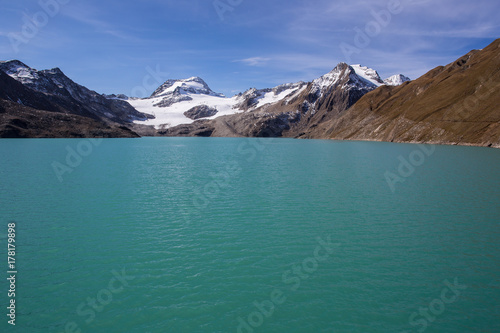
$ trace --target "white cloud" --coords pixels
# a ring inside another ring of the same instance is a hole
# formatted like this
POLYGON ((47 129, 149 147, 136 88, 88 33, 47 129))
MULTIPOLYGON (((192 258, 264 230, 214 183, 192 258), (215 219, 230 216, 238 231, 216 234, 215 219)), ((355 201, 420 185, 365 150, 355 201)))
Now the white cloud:
POLYGON ((97 32, 103 34, 112 36, 116 38, 125 40, 130 41, 139 41, 138 38, 118 29, 111 24, 107 21, 99 18, 99 11, 91 6, 87 5, 80 4, 68 8, 64 8, 63 15, 76 21, 84 24, 89 26, 97 32))
POLYGON ((235 60, 234 62, 240 62, 246 64, 244 65, 259 67, 265 66, 271 59, 272 58, 258 57, 250 57, 252 58, 248 58, 239 60, 235 60))

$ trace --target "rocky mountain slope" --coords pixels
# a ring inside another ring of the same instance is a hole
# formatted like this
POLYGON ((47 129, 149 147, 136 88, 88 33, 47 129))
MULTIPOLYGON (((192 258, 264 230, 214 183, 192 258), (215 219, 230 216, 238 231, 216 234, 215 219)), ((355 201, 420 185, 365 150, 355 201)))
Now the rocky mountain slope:
POLYGON ((29 107, 7 100, 0 99, 0 138, 123 138, 138 137, 138 135, 125 126, 120 126, 112 127, 102 122, 88 117, 84 117, 68 113, 46 111, 29 107))
POLYGON ((305 137, 318 138, 328 138, 344 140, 368 140, 402 142, 419 142, 500 147, 500 38, 482 50, 474 50, 446 66, 437 67, 418 79, 395 87, 383 86, 365 95, 355 104, 340 116, 329 120, 307 133, 305 137))
POLYGON ((107 137, 131 137, 138 136, 128 128, 134 126, 132 121, 146 119, 151 116, 139 112, 122 100, 114 99, 109 99, 74 82, 70 79, 58 68, 39 71, 28 66, 17 60, 0 62, 0 98, 2 102, 4 112, 0 126, 0 136, 7 137, 52 137, 62 137, 102 136, 107 137), (44 119, 37 119, 32 117, 34 113, 43 115, 44 119), (24 126, 15 126, 14 123, 25 124, 24 126), (91 125, 95 127, 95 131, 91 130, 91 125))

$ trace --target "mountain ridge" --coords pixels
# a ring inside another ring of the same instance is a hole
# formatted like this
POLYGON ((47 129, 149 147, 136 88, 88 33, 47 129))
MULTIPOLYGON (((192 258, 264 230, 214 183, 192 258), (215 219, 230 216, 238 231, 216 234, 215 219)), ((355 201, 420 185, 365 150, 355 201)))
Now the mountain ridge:
POLYGON ((207 83, 199 77, 165 81, 148 98, 135 98, 122 95, 102 95, 72 81, 59 68, 37 71, 18 60, 0 61, 0 136, 35 137, 43 131, 43 137, 50 137, 51 130, 55 137, 82 137, 86 136, 117 137, 144 135, 149 136, 194 136, 279 137, 431 143, 454 144, 500 147, 500 93, 500 38, 481 50, 474 50, 445 66, 438 66, 414 81, 399 73, 383 80, 376 70, 358 65, 338 64, 333 70, 310 82, 287 83, 271 88, 259 89, 251 88, 230 98, 211 90, 207 83), (71 129, 71 121, 78 123, 74 131, 60 131, 42 126, 56 126, 55 118, 60 126, 71 129), (49 120, 45 123, 35 121, 37 112, 49 120), (88 130, 93 126, 101 130, 94 132, 88 130))

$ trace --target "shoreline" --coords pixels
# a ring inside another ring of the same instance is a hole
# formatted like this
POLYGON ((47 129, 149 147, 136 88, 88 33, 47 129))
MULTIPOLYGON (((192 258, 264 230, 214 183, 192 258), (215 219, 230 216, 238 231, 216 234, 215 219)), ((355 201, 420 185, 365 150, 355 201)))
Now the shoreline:
POLYGON ((461 143, 445 141, 430 141, 426 142, 420 141, 392 141, 361 139, 358 138, 354 139, 321 138, 305 138, 283 137, 248 137, 240 136, 236 137, 218 136, 211 137, 195 136, 141 136, 137 137, 44 137, 4 138, 0 138, 0 142, 5 139, 11 140, 36 139, 110 139, 130 139, 153 138, 202 138, 206 139, 215 138, 232 138, 265 139, 284 139, 307 140, 315 140, 336 141, 340 142, 344 141, 349 142, 377 142, 384 143, 407 144, 412 144, 416 145, 421 144, 431 145, 452 146, 477 147, 500 149, 500 143, 487 143, 481 144, 465 142, 466 143, 461 143))

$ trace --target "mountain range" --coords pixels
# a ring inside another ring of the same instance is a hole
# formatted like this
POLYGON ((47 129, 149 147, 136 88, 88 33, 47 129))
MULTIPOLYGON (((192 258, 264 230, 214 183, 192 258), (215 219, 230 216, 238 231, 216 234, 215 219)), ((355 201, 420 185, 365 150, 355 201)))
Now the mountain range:
POLYGON ((437 67, 414 81, 401 74, 383 80, 375 70, 363 66, 340 63, 330 72, 310 82, 286 83, 273 88, 261 89, 254 88, 230 97, 212 91, 203 79, 196 77, 180 80, 167 80, 147 98, 136 98, 123 95, 103 95, 75 83, 58 68, 38 71, 17 60, 0 62, 0 137, 117 137, 164 136, 280 137, 391 141, 396 142, 425 142, 500 147, 500 118, 499 101, 500 63, 500 38, 482 50, 474 50, 449 65, 437 67))
MULTIPOLYGON (((212 120, 227 115, 232 122, 244 122, 240 126, 249 121, 248 125, 253 125, 252 118, 257 115, 261 118, 274 119, 274 114, 270 118, 260 111, 283 104, 287 105, 292 104, 307 90, 311 101, 302 101, 303 105, 298 108, 303 111, 310 106, 306 103, 318 100, 323 96, 330 93, 328 88, 336 84, 341 78, 339 71, 343 68, 349 68, 349 77, 352 87, 346 86, 341 89, 350 90, 355 89, 359 90, 359 95, 363 94, 385 84, 396 85, 410 80, 402 75, 396 75, 383 81, 375 70, 358 65, 350 66, 346 64, 339 64, 333 71, 310 83, 300 82, 283 84, 273 88, 261 89, 253 88, 227 99, 224 95, 213 92, 201 78, 195 77, 183 80, 169 80, 157 89, 149 98, 139 99, 127 98, 128 102, 141 112, 154 115, 155 118, 135 122, 140 124, 154 126, 162 135, 185 135, 186 128, 195 128, 199 123, 194 121, 199 119, 212 120)), ((301 112, 295 112, 299 109, 281 110, 272 113, 279 113, 284 120, 287 116, 291 122, 301 116, 301 112)), ((256 134, 231 128, 229 132, 222 133, 219 128, 219 136, 253 136, 256 134)), ((313 112, 314 105, 310 105, 313 112)), ((275 128, 269 130, 276 132, 275 128)))

